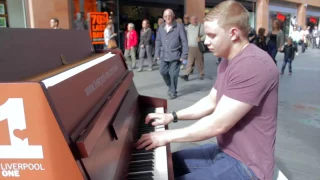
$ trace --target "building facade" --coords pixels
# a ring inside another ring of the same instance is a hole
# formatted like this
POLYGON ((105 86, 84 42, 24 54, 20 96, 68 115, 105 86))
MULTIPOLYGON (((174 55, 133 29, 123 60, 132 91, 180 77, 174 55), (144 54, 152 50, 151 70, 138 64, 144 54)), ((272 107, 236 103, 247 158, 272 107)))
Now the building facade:
MULTIPOLYGON (((180 18, 185 13, 198 16, 201 22, 206 12, 217 4, 222 0, 160 0, 71 0, 53 0, 49 1, 45 0, 0 0, 0 27, 27 28, 50 28, 49 23, 50 19, 54 17, 60 19, 60 28, 65 29, 77 29, 79 24, 86 22, 87 12, 108 12, 110 17, 114 23, 116 32, 126 27, 122 20, 129 16, 140 14, 143 19, 146 15, 141 12, 142 7, 150 7, 151 15, 158 14, 160 18, 163 9, 172 7, 180 18)), ((282 23, 282 28, 285 34, 289 34, 292 29, 292 25, 296 24, 302 28, 306 26, 314 27, 319 26, 320 12, 320 0, 241 0, 240 2, 250 11, 250 25, 257 30, 261 27, 265 28, 268 33, 271 29, 272 20, 279 19, 282 23)))
POLYGON ((280 0, 282 1, 276 0, 256 0, 256 29, 261 27, 265 28, 268 32, 272 30, 272 21, 277 18, 281 23, 281 27, 287 37, 292 30, 294 25, 298 26, 298 28, 303 29, 308 26, 312 29, 315 26, 319 26, 320 10, 320 0, 280 0))

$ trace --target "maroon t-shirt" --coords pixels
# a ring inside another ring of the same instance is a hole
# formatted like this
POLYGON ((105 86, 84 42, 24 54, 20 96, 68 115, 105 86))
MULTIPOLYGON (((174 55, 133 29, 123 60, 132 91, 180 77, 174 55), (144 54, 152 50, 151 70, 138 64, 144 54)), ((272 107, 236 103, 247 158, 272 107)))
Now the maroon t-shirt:
POLYGON ((227 132, 216 137, 222 151, 244 163, 252 170, 259 179, 273 179, 275 163, 275 155, 274 157, 277 121, 278 97, 278 92, 279 72, 272 58, 264 51, 254 45, 249 44, 235 57, 230 61, 223 59, 219 65, 217 79, 213 87, 217 90, 217 105, 223 95, 236 100, 252 105, 253 107, 242 119, 227 132))

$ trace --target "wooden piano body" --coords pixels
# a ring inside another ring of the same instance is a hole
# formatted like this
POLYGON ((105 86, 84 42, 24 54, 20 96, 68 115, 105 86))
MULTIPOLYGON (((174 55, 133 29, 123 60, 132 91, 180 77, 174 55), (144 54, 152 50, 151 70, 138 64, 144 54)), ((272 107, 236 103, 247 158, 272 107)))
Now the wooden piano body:
MULTIPOLYGON (((14 29, 0 29, 0 168, 0 179, 51 180, 80 180, 84 179, 99 180, 117 180, 128 179, 128 167, 133 149, 133 144, 137 136, 139 124, 144 118, 146 110, 157 108, 163 111, 167 111, 167 102, 163 99, 148 97, 139 95, 133 81, 133 73, 128 70, 121 51, 117 50, 94 52, 87 31, 66 30, 14 29)), ((164 177, 157 179, 173 179, 170 145, 165 147, 167 157, 166 166, 168 174, 164 177)))

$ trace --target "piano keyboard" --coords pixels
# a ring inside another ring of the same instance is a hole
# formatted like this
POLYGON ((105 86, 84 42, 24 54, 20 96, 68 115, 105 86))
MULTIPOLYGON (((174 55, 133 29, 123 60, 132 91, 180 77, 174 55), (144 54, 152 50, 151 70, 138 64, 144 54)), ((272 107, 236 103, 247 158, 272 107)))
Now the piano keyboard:
MULTIPOLYGON (((133 148, 130 164, 129 162, 129 167, 127 179, 130 180, 155 180, 159 179, 163 180, 167 180, 168 178, 167 155, 166 146, 163 146, 147 151, 144 149, 138 150, 133 148)), ((144 134, 151 132, 157 131, 161 131, 165 130, 164 125, 156 126, 149 125, 144 123, 145 118, 148 113, 152 112, 163 113, 165 109, 161 108, 156 108, 154 109, 148 109, 142 116, 140 123, 138 127, 138 139, 144 134)))

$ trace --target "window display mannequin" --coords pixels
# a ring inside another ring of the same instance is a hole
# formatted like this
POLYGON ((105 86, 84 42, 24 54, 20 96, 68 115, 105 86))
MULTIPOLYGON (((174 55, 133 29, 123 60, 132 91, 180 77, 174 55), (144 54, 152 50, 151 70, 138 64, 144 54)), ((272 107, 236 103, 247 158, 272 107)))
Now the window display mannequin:
POLYGON ((82 17, 80 12, 79 12, 77 13, 76 14, 76 20, 75 18, 74 23, 75 29, 80 30, 85 30, 86 24, 82 17))

